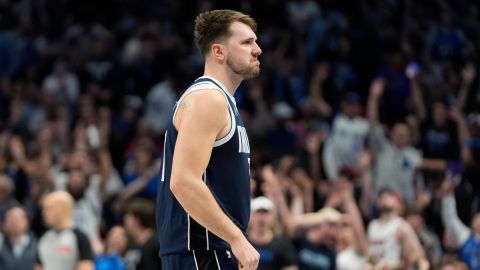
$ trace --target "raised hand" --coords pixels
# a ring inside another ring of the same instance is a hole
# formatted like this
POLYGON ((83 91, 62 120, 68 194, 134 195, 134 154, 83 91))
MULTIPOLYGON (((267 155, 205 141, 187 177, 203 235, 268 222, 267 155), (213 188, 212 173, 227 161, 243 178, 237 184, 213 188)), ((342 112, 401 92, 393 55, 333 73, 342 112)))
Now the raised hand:
POLYGON ((383 95, 383 92, 386 85, 386 80, 383 78, 376 78, 372 83, 370 87, 370 93, 371 97, 378 99, 379 98, 383 95))

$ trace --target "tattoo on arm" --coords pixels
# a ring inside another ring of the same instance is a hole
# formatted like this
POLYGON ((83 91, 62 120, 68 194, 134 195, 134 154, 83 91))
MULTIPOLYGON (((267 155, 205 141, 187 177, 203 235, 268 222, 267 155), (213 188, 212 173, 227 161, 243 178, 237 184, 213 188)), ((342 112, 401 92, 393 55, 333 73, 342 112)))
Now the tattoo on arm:
POLYGON ((178 107, 178 109, 186 109, 191 106, 190 105, 190 104, 186 102, 181 102, 178 107))

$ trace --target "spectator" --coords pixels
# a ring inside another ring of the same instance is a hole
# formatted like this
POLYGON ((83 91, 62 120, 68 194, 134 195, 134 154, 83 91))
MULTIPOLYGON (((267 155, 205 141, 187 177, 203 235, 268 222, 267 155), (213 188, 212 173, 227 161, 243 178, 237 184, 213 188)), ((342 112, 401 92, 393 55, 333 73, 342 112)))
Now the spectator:
POLYGON ((91 241, 95 240, 99 235, 101 212, 102 208, 101 207, 100 193, 98 188, 89 188, 88 183, 88 179, 86 175, 82 170, 76 169, 69 170, 69 177, 66 189, 75 200, 73 211, 73 218, 74 226, 86 234, 91 241))
POLYGON ((296 244, 298 252, 299 266, 299 270, 332 270, 336 269, 336 254, 335 250, 336 242, 336 238, 338 233, 338 229, 342 215, 336 210, 332 208, 324 208, 314 213, 307 213, 299 217, 295 224, 300 228, 304 228, 305 230, 301 235, 296 244))
POLYGON ((368 235, 370 260, 375 267, 391 269, 399 268, 406 269, 412 269, 413 266, 419 264, 424 258, 424 252, 415 233, 412 228, 400 215, 403 207, 399 194, 389 189, 383 189, 378 195, 378 203, 379 217, 369 222, 367 231, 368 235))
POLYGON ((341 111, 334 119, 330 135, 326 141, 323 153, 323 161, 328 179, 334 180, 338 177, 340 170, 346 167, 353 169, 357 167, 357 162, 359 154, 365 149, 365 145, 368 133, 370 128, 367 120, 360 116, 360 96, 354 92, 349 92, 342 97, 341 106, 341 111))
POLYGON ((128 204, 126 210, 124 218, 124 225, 127 232, 133 239, 139 250, 139 255, 138 262, 136 266, 136 270, 158 270, 162 268, 161 260, 159 256, 159 251, 160 245, 155 233, 154 234, 155 220, 154 204, 150 201, 143 199, 135 199, 128 204))
POLYGON ((0 224, 3 224, 5 214, 9 208, 10 208, 16 204, 16 203, 12 195, 13 195, 13 185, 10 178, 4 174, 0 174, 0 224))
POLYGON ((28 219, 27 214, 23 208, 15 206, 6 211, 5 220, 3 224, 3 234, 0 234, 0 269, 17 270, 32 270, 34 267, 37 260, 37 249, 36 247, 37 243, 35 237, 29 231, 28 219))
POLYGON ((442 219, 448 231, 452 234, 456 244, 459 249, 461 259, 467 264, 470 269, 480 269, 480 214, 478 213, 474 215, 471 223, 471 229, 464 225, 460 219, 458 218, 455 198, 452 192, 454 187, 451 180, 447 179, 442 185, 442 193, 444 194, 442 202, 442 219))
POLYGON ((74 228, 73 219, 74 198, 69 194, 63 191, 57 191, 47 195, 43 201, 43 215, 45 223, 49 225, 51 229, 44 234, 40 239, 38 245, 38 263, 35 269, 56 270, 94 270, 93 258, 93 254, 90 243, 86 235, 79 230, 74 228))
POLYGON ((363 270, 367 261, 367 254, 368 242, 360 212, 354 198, 352 183, 348 180, 344 179, 339 179, 326 204, 327 206, 334 207, 340 207, 344 212, 336 241, 336 249, 337 253, 336 260, 336 266, 338 270, 363 270))
POLYGON ((261 196, 252 200, 251 205, 251 211, 252 211, 248 235, 252 244, 260 254, 260 260, 258 269, 263 270, 271 270, 275 269, 288 270, 297 270, 296 254, 293 246, 289 240, 277 235, 275 232, 276 218, 274 204, 268 198, 261 196))
POLYGON ((415 232, 424 250, 430 266, 434 269, 439 268, 441 262, 442 256, 442 248, 441 243, 437 235, 430 230, 425 226, 425 220, 420 211, 413 209, 407 213, 406 218, 407 221, 415 232))
POLYGON ((421 153, 410 145, 411 141, 410 129, 405 123, 396 123, 392 128, 390 134, 390 141, 386 138, 378 121, 378 103, 384 89, 385 83, 382 79, 377 79, 372 84, 368 104, 368 117, 372 127, 370 135, 370 143, 376 162, 373 176, 375 191, 378 191, 385 187, 389 187, 401 194, 407 206, 412 205, 415 199, 414 186, 414 180, 416 169, 420 164, 422 160, 421 153))
POLYGON ((120 226, 116 226, 111 228, 106 237, 104 250, 100 254, 95 257, 95 270, 125 270, 127 269, 121 257, 125 254, 128 246, 128 239, 127 234, 124 228, 120 226))

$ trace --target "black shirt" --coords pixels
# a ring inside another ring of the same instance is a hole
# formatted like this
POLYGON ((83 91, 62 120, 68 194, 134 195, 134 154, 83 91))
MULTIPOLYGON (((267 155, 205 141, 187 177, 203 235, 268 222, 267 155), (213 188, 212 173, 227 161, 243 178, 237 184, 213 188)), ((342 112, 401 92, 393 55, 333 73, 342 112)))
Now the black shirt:
POLYGON ((258 268, 260 270, 278 270, 284 267, 292 266, 297 265, 296 253, 294 248, 291 242, 281 237, 274 237, 271 242, 265 245, 261 245, 253 244, 255 248, 256 248, 260 255, 260 260, 258 268))

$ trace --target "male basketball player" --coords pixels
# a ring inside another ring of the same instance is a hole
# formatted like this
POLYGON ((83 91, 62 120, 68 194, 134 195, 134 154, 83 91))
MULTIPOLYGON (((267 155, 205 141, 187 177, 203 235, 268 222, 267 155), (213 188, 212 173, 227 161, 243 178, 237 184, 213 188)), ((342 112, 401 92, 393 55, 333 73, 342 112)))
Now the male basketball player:
POLYGON ((157 199, 157 220, 163 269, 171 270, 194 269, 256 269, 259 259, 259 254, 247 240, 245 236, 250 214, 249 163, 250 150, 247 135, 235 103, 233 95, 236 89, 243 80, 258 76, 260 64, 258 60, 261 50, 256 42, 256 23, 250 16, 231 10, 215 10, 200 14, 195 21, 195 41, 205 60, 204 76, 197 79, 185 92, 175 106, 173 116, 165 135, 164 155, 157 199))

